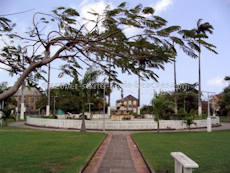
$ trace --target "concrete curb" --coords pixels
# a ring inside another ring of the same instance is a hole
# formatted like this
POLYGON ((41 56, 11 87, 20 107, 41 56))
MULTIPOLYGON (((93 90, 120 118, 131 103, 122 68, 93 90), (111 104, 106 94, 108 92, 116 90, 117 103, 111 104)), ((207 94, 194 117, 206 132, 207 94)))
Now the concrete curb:
POLYGON ((80 169, 79 173, 83 173, 84 170, 85 172, 86 167, 87 167, 94 156, 98 150, 101 146, 103 142, 104 142, 108 135, 108 133, 104 138, 100 144, 93 153, 90 157, 85 165, 80 169))
POLYGON ((148 162, 147 160, 144 156, 136 142, 133 138, 132 135, 130 135, 132 139, 137 147, 142 157, 150 172, 151 173, 155 173, 155 172, 151 166, 148 162))

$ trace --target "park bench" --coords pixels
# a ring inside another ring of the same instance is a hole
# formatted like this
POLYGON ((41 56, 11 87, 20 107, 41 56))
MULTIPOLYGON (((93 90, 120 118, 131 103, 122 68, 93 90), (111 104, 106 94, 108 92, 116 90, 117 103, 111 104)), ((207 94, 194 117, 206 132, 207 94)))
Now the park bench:
POLYGON ((199 166, 196 162, 191 159, 181 152, 171 152, 171 156, 175 159, 175 173, 182 173, 182 165, 184 170, 183 173, 192 173, 192 169, 194 168, 198 168, 199 166))

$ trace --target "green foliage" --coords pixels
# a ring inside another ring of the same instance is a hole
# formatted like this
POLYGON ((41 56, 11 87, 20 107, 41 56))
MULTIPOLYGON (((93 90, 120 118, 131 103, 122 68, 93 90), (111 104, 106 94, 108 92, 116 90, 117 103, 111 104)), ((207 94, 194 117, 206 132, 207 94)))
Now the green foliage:
MULTIPOLYGON (((38 12, 33 17, 33 21, 27 36, 22 36, 15 34, 8 34, 8 36, 14 39, 19 39, 26 42, 22 46, 11 46, 7 45, 2 49, 1 56, 8 67, 7 70, 12 74, 17 74, 21 77, 25 70, 28 70, 15 87, 19 88, 22 83, 26 79, 36 85, 36 79, 44 79, 41 67, 57 59, 64 60, 59 77, 66 75, 73 77, 79 76, 78 70, 82 68, 79 62, 81 61, 89 66, 89 62, 93 62, 102 69, 103 72, 108 76, 110 80, 119 81, 118 76, 113 73, 115 68, 119 68, 124 73, 140 75, 142 79, 146 78, 149 79, 151 78, 157 81, 158 75, 151 69, 164 69, 165 63, 169 63, 174 61, 174 53, 171 44, 167 41, 175 31, 179 30, 180 26, 167 26, 167 21, 159 16, 145 14, 153 14, 154 10, 150 7, 144 7, 140 4, 133 8, 129 8, 127 3, 121 3, 118 7, 111 10, 108 4, 101 16, 93 10, 89 13, 96 16, 96 20, 87 19, 84 25, 76 22, 81 20, 78 12, 73 8, 60 7, 52 11, 52 15, 38 12), (141 29, 140 33, 127 37, 123 29, 128 27, 132 27, 141 29), (47 34, 42 28, 47 28, 49 21, 58 27, 47 34), (59 44, 60 49, 52 53, 53 56, 49 57, 51 49, 59 44), (103 62, 107 61, 107 58, 111 58, 111 66, 105 66, 103 62), (26 49, 29 45, 34 45, 32 53, 26 49), (38 48, 45 52, 42 56, 36 51, 38 48), (91 30, 88 29, 87 22, 94 25, 91 30), (99 26, 103 27, 102 31, 99 26), (33 63, 33 69, 31 67, 33 63)), ((13 94, 13 88, 5 94, 1 95, 0 100, 8 97, 13 94)), ((182 45, 181 40, 173 38, 182 45)))
POLYGON ((178 114, 182 114, 185 113, 184 110, 184 108, 179 108, 178 113, 178 114))
POLYGON ((130 120, 132 118, 128 117, 123 117, 122 120, 130 120))
POLYGON ((44 115, 41 115, 41 118, 46 118, 53 119, 57 119, 57 116, 55 115, 48 116, 44 115))
POLYGON ((11 113, 12 110, 14 110, 14 108, 10 108, 7 106, 6 106, 2 109, 0 109, 0 110, 3 114, 1 118, 2 119, 5 121, 6 127, 8 124, 7 123, 9 119, 11 119, 15 120, 15 118, 11 113))
POLYGON ((195 109, 191 109, 189 113, 190 116, 192 116, 196 115, 196 113, 195 109))
POLYGON ((158 125, 157 132, 159 132, 159 121, 163 116, 166 112, 166 110, 170 110, 169 109, 173 110, 175 105, 174 103, 165 99, 164 96, 160 95, 156 95, 156 96, 152 101, 153 109, 155 118, 154 118, 158 125))
POLYGON ((194 118, 189 116, 184 118, 186 119, 182 122, 186 124, 189 129, 189 133, 190 131, 190 127, 192 124, 197 125, 197 124, 198 123, 194 122, 194 118))

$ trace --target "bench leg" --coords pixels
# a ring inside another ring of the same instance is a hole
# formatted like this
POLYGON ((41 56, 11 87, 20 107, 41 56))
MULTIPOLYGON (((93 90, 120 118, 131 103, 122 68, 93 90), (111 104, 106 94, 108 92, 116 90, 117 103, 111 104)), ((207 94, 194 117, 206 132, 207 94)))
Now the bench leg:
POLYGON ((184 168, 184 173, 192 173, 192 168, 184 168))
POLYGON ((182 164, 181 166, 180 162, 178 162, 175 158, 175 173, 182 173, 182 164))

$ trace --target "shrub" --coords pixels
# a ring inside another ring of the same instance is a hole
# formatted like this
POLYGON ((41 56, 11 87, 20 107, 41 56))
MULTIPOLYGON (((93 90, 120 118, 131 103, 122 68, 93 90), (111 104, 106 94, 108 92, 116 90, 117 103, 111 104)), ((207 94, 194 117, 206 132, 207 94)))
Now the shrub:
POLYGON ((181 108, 178 110, 178 114, 180 114, 184 113, 184 108, 181 108))
POLYGON ((195 116, 196 112, 194 109, 191 109, 189 113, 190 116, 195 116))

